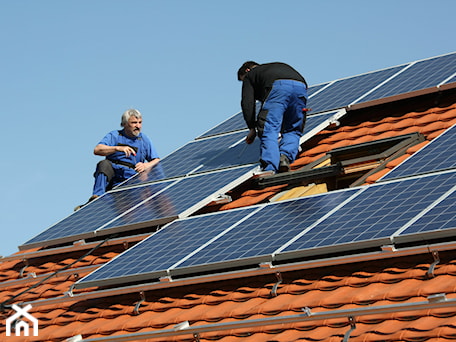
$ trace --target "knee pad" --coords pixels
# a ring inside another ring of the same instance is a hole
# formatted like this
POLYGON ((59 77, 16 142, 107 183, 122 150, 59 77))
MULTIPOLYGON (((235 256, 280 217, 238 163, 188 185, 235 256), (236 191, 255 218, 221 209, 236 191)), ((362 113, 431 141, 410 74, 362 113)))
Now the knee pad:
POLYGON ((258 113, 256 126, 259 137, 262 137, 264 130, 264 128, 266 121, 268 113, 268 110, 266 109, 261 109, 259 113, 258 113))
POLYGON ((110 161, 106 159, 104 159, 97 164, 96 173, 102 173, 105 175, 106 175, 108 183, 114 178, 115 174, 114 169, 110 161))

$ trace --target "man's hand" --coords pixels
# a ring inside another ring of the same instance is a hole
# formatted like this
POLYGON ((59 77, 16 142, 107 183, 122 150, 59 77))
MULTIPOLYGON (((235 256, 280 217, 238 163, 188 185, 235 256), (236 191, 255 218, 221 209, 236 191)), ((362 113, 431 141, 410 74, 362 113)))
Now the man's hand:
POLYGON ((141 173, 147 170, 152 168, 156 165, 157 165, 160 160, 159 158, 156 158, 151 161, 147 162, 148 163, 138 162, 135 166, 135 171, 139 173, 141 173))
POLYGON ((250 144, 254 142, 256 135, 256 130, 253 128, 252 130, 251 128, 245 140, 247 144, 250 144))
POLYGON ((135 171, 139 173, 144 172, 147 168, 145 164, 146 163, 138 162, 135 166, 135 171))
POLYGON ((120 152, 124 152, 127 158, 128 157, 131 155, 134 155, 135 157, 136 153, 135 150, 129 146, 116 146, 116 151, 120 152))

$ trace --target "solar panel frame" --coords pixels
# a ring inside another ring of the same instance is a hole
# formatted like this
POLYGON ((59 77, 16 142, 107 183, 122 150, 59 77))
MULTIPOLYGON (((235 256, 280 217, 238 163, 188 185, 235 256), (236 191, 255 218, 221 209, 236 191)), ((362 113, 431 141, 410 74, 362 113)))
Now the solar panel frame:
POLYGON ((378 248, 383 245, 391 243, 393 234, 400 229, 421 212, 431 205, 456 182, 456 172, 425 175, 366 186, 349 202, 333 214, 277 253, 276 260, 284 260, 292 258, 368 248, 378 248), (379 203, 378 208, 374 206, 379 203))
POLYGON ((169 275, 169 269, 176 263, 200 249, 230 229, 244 218, 259 209, 252 207, 223 212, 207 214, 173 221, 158 231, 123 253, 117 256, 106 264, 83 278, 76 283, 76 288, 123 283, 131 281, 149 280, 153 278, 165 277, 169 275))
POLYGON ((260 210, 253 212, 221 236, 192 255, 180 261, 168 270, 170 275, 179 275, 218 270, 242 266, 258 267, 259 263, 273 262, 275 253, 282 245, 309 228, 327 216, 352 197, 360 189, 345 189, 339 191, 261 205, 260 210))
POLYGON ((172 186, 176 181, 171 181, 159 182, 141 187, 143 194, 139 196, 134 193, 139 191, 133 188, 122 191, 112 191, 106 193, 65 218, 59 221, 23 244, 19 248, 21 249, 39 247, 53 244, 71 242, 81 239, 94 237, 97 229, 121 216, 125 215, 145 201, 172 186))
POLYGON ((405 67, 405 65, 383 69, 368 73, 366 73, 356 76, 340 79, 333 82, 326 88, 311 98, 309 98, 308 107, 312 109, 312 113, 323 112, 340 108, 346 107, 377 86, 405 67))
POLYGON ((394 77, 388 82, 369 94, 362 98, 362 102, 367 102, 390 97, 401 94, 411 93, 437 87, 442 82, 456 72, 456 53, 453 53, 417 61, 410 63, 408 67, 394 77))
POLYGON ((431 239, 440 239, 454 236, 456 232, 456 185, 444 194, 425 210, 417 216, 406 225, 392 235, 393 242, 398 244, 403 243, 417 242, 418 241, 425 242, 431 239))
POLYGON ((382 181, 417 175, 433 172, 456 168, 456 155, 453 151, 456 144, 456 123, 418 151, 398 165, 379 180, 382 181))

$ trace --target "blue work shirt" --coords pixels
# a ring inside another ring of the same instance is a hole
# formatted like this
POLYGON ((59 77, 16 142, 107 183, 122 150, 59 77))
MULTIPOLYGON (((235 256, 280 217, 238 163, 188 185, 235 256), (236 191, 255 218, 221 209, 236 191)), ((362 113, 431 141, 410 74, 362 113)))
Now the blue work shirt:
POLYGON ((132 138, 125 135, 124 130, 123 129, 109 132, 99 143, 104 145, 111 146, 127 145, 133 148, 137 151, 136 155, 131 155, 127 157, 124 152, 116 152, 105 157, 110 160, 126 162, 135 165, 139 162, 151 161, 152 160, 159 157, 150 139, 145 135, 141 133, 136 137, 132 138))

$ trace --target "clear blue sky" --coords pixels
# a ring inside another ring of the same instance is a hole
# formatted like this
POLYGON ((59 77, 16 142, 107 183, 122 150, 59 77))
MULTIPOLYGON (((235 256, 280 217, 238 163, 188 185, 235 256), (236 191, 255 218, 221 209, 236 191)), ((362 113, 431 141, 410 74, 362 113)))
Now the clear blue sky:
POLYGON ((272 1, 268 0, 193 1, 115 0, 29 0, 25 1, 0 1, 1 78, 0 89, 3 148, 1 162, 2 190, 0 200, 0 255, 8 255, 17 251, 17 247, 56 222, 71 214, 75 205, 85 202, 91 194, 94 167, 100 158, 93 155, 93 148, 108 131, 118 129, 122 112, 132 106, 143 113, 143 132, 150 136, 162 158, 194 138, 240 110, 240 84, 236 78, 236 70, 245 60, 254 60, 260 63, 279 61, 289 63, 301 72, 311 85, 455 51, 454 24, 456 0, 317 1, 295 0, 272 1))

